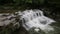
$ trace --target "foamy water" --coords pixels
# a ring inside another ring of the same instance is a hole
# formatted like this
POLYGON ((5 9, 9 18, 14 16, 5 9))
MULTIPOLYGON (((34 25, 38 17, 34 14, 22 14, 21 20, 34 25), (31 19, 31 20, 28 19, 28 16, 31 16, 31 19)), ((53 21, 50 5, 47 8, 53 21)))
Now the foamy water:
MULTIPOLYGON (((30 29, 32 29, 32 28, 36 28, 34 29, 37 32, 39 31, 40 28, 43 31, 46 33, 50 31, 54 31, 54 28, 52 26, 49 25, 52 24, 54 22, 55 22, 53 19, 49 18, 48 17, 44 16, 43 11, 40 10, 26 10, 22 12, 20 11, 14 13, 17 14, 17 16, 20 16, 19 19, 22 20, 22 25, 28 32, 30 29)), ((5 16, 1 16, 4 15, 4 14, 0 14, 0 26, 7 25, 10 24, 10 22, 13 22, 13 24, 15 25, 15 24, 18 24, 19 25, 19 22, 15 23, 15 18, 14 17, 16 17, 16 15, 13 14, 10 14, 8 13, 8 14, 5 14, 5 16), (12 18, 13 17, 13 18, 12 18)))
MULTIPOLYGON (((21 14, 21 18, 20 19, 22 20, 22 24, 25 29, 28 30, 29 30, 34 27, 37 28, 39 28, 43 31, 47 33, 49 31, 54 31, 54 28, 48 24, 52 24, 50 23, 55 22, 54 20, 43 15, 43 11, 39 10, 26 10, 22 12, 18 12, 19 14, 20 16, 21 14)), ((39 29, 35 29, 35 31, 39 31, 39 29)))

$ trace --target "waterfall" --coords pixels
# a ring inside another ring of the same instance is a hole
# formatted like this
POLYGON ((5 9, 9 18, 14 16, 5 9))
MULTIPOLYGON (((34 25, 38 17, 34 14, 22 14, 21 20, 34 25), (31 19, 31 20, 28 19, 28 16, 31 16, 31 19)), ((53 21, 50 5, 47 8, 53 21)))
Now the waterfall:
POLYGON ((20 28, 20 21, 19 23, 20 19, 22 22, 22 26, 28 31, 34 28, 34 31, 39 32, 41 30, 46 33, 48 33, 50 31, 54 31, 54 28, 49 24, 53 24, 51 23, 56 22, 54 20, 48 17, 44 16, 43 11, 39 10, 24 10, 26 11, 21 11, 15 12, 15 16, 14 14, 8 14, 10 13, 6 14, 0 14, 0 26, 7 25, 11 23, 12 22, 15 26, 17 24, 20 28), (16 17, 19 19, 17 23, 16 21, 16 17))
POLYGON ((21 15, 20 21, 21 19, 22 21, 22 25, 28 32, 31 28, 35 27, 35 31, 37 31, 38 33, 39 30, 40 29, 45 32, 46 33, 49 31, 54 31, 54 28, 51 26, 49 25, 54 22, 56 22, 54 20, 45 16, 44 17, 43 11, 39 10, 26 10, 22 12, 18 11, 20 12, 18 12, 20 16, 21 15), (39 29, 38 29, 38 28, 39 28, 39 29))

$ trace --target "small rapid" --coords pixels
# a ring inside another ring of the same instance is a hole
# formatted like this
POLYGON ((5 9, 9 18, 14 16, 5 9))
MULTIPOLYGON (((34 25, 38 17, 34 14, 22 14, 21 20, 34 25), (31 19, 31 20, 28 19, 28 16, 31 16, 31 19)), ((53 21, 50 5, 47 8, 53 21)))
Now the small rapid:
POLYGON ((45 16, 44 17, 43 11, 39 10, 26 10, 22 12, 17 12, 20 14, 18 15, 22 15, 21 16, 20 20, 22 20, 22 24, 25 29, 28 30, 29 30, 34 27, 36 28, 35 31, 39 31, 39 29, 40 29, 46 33, 50 31, 54 31, 54 28, 51 26, 49 25, 51 24, 56 21, 54 21, 54 20, 45 16))
POLYGON ((13 26, 18 25, 18 29, 20 26, 20 25, 26 29, 27 31, 34 30, 36 32, 40 32, 39 34, 42 32, 39 30, 41 30, 46 33, 51 32, 49 31, 54 31, 54 27, 53 27, 49 24, 55 23, 53 22, 57 22, 56 21, 50 18, 45 16, 43 12, 44 11, 38 10, 26 10, 24 11, 19 11, 14 13, 16 14, 12 14, 6 13, 0 14, 0 26, 6 26, 10 24, 11 23, 13 23, 13 26), (17 20, 16 21, 16 19, 17 19, 17 20), (21 21, 21 22, 20 23, 20 21, 21 21))

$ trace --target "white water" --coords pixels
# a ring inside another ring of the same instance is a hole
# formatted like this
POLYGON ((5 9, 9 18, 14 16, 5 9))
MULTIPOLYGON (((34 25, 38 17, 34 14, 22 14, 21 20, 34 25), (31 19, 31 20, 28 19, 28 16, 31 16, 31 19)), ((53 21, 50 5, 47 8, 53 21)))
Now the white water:
MULTIPOLYGON (((22 25, 28 31, 34 27, 35 27, 35 30, 37 32, 39 31, 39 28, 46 33, 50 31, 54 31, 54 28, 48 24, 52 24, 53 22, 56 22, 52 19, 45 16, 44 16, 43 11, 40 10, 26 10, 22 12, 21 11, 15 12, 18 13, 18 16, 22 16, 20 17, 20 20, 22 20, 22 25)), ((7 25, 10 24, 10 22, 15 21, 15 18, 12 18, 10 21, 9 19, 12 17, 17 17, 14 14, 11 14, 9 15, 9 14, 6 14, 7 16, 1 16, 5 14, 0 14, 0 26, 7 25), (5 21, 2 21, 2 20, 5 20, 5 21), (5 19, 6 19, 6 20, 5 19)), ((17 24, 17 23, 16 23, 17 24)), ((19 23, 18 23, 19 24, 19 23)), ((14 25, 15 25, 15 24, 14 25)))
POLYGON ((26 10, 22 12, 18 11, 20 12, 18 12, 20 16, 21 14, 21 18, 20 19, 22 20, 22 24, 25 29, 28 30, 29 30, 34 27, 38 29, 35 29, 35 31, 39 31, 39 29, 37 28, 39 28, 46 33, 49 31, 54 31, 54 28, 48 24, 52 24, 50 23, 55 22, 54 20, 47 17, 43 15, 43 11, 39 10, 26 10))

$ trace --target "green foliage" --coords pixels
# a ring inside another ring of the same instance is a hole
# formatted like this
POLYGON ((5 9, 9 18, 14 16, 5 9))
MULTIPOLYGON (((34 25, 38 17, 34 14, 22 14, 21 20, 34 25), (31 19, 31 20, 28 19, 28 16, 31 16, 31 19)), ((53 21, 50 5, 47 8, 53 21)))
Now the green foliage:
POLYGON ((33 3, 38 4, 44 4, 45 0, 33 0, 33 3))
POLYGON ((39 4, 43 4, 45 0, 15 0, 13 1, 17 3, 15 4, 28 4, 26 3, 34 4, 32 3, 39 4))
POLYGON ((0 0, 0 4, 4 3, 3 4, 7 3, 5 4, 9 3, 13 3, 14 5, 14 1, 16 5, 18 5, 23 4, 21 5, 25 4, 29 3, 27 4, 31 3, 29 4, 37 3, 35 4, 40 4, 44 3, 44 0, 0 0))
POLYGON ((60 0, 49 0, 50 3, 60 4, 60 0))
POLYGON ((33 4, 40 4, 38 5, 43 4, 46 2, 47 2, 51 4, 60 4, 60 0, 0 0, 0 4, 4 4, 11 3, 18 5, 30 4, 28 3, 33 4))

